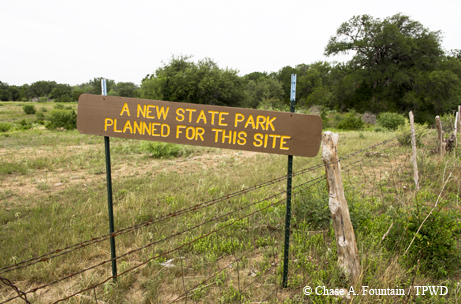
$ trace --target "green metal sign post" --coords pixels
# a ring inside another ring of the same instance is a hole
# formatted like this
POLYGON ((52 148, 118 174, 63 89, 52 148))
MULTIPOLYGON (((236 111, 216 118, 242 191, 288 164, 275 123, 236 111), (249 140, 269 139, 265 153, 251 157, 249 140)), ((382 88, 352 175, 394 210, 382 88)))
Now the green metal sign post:
MULTIPOLYGON (((111 173, 110 150, 110 140, 108 136, 104 136, 105 149, 106 167, 107 194, 108 200, 109 225, 110 234, 114 234, 115 228, 114 230, 113 207, 113 201, 112 188, 111 173)), ((116 281, 117 279, 117 268, 116 263, 115 236, 111 235, 110 240, 111 253, 112 265, 112 272, 113 280, 116 281)), ((101 81, 102 95, 105 96, 107 95, 107 91, 106 80, 102 79, 101 81)))
MULTIPOLYGON (((288 274, 289 252, 289 241, 290 231, 291 209, 292 181, 292 176, 293 156, 289 154, 288 158, 287 181, 287 194, 286 211, 285 234, 284 250, 283 271, 283 288, 287 287, 288 274)), ((291 77, 290 112, 295 113, 295 106, 296 84, 296 74, 292 74, 291 77)))

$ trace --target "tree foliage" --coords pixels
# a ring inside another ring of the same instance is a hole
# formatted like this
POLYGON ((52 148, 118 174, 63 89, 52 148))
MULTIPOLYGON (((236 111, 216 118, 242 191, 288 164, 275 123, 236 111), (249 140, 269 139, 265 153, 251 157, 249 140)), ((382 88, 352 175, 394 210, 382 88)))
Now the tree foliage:
POLYGON ((183 56, 175 57, 173 56, 170 61, 155 71, 155 73, 144 78, 141 85, 140 94, 142 98, 158 99, 163 100, 187 102, 201 104, 236 106, 240 105, 245 98, 243 82, 242 78, 238 76, 238 71, 231 69, 221 69, 215 62, 208 58, 200 60, 196 63, 190 61, 191 56, 183 56))
POLYGON ((353 58, 342 68, 342 76, 333 89, 335 103, 340 109, 354 108, 360 111, 371 111, 375 112, 388 111, 407 111, 439 113, 450 109, 454 99, 459 95, 460 77, 453 70, 454 64, 444 63, 445 59, 441 44, 441 31, 430 31, 419 22, 411 20, 408 16, 398 14, 383 20, 374 18, 368 15, 355 16, 338 28, 336 36, 331 37, 325 49, 325 56, 354 53, 353 58))

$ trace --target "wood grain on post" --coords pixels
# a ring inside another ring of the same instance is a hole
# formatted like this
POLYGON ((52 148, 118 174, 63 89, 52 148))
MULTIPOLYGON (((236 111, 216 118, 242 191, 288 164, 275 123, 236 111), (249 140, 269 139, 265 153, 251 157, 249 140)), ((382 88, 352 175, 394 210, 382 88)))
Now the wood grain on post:
POLYGON ((443 156, 444 154, 443 136, 443 133, 441 121, 439 116, 436 116, 436 123, 438 138, 438 149, 437 147, 440 156, 443 156))
POLYGON ((329 193, 329 206, 333 222, 335 233, 337 246, 338 262, 340 266, 345 272, 352 284, 357 283, 361 273, 361 269, 356 241, 354 232, 350 217, 348 206, 344 193, 339 160, 337 149, 339 135, 328 131, 323 133, 322 140, 322 158, 325 165, 325 169, 329 193))
POLYGON ((417 165, 417 161, 416 140, 415 135, 414 120, 414 116, 412 112, 410 110, 409 114, 411 130, 411 137, 412 155, 411 159, 413 166, 414 174, 414 178, 416 189, 417 192, 419 189, 419 174, 417 165))
POLYGON ((458 106, 457 119, 458 124, 457 127, 457 132, 461 132, 461 106, 458 106))

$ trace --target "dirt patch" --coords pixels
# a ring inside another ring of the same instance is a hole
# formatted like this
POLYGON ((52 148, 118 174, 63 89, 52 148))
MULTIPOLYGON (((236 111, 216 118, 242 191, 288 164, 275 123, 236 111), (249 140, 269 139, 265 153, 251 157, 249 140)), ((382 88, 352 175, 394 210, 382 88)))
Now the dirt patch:
MULTIPOLYGON (((256 159, 257 152, 224 150, 220 150, 219 153, 206 153, 202 155, 193 157, 179 158, 169 160, 163 159, 150 159, 134 167, 129 156, 124 163, 117 162, 117 166, 112 168, 112 179, 114 180, 139 176, 152 176, 169 171, 175 171, 180 174, 191 172, 199 172, 203 170, 209 170, 223 164, 231 166, 234 164, 251 159, 256 159)), ((18 196, 48 195, 76 185, 84 187, 88 187, 93 183, 105 182, 106 177, 104 173, 98 174, 91 173, 85 169, 71 170, 58 168, 52 171, 45 170, 35 170, 25 175, 15 173, 5 176, 1 182, 2 192, 18 196)), ((62 148, 52 148, 36 149, 26 148, 13 151, 5 149, 0 149, 0 155, 7 154, 10 159, 20 159, 26 157, 56 157, 56 155, 67 153, 74 150, 83 152, 96 147, 93 145, 84 145, 82 146, 69 146, 62 148)))

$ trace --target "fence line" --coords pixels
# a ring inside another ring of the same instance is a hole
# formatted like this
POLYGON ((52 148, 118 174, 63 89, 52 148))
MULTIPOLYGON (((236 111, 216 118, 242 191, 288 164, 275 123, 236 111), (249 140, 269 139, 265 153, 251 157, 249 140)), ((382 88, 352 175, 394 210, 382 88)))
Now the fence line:
MULTIPOLYGON (((108 234, 60 249, 54 250, 46 254, 12 265, 0 269, 0 275, 15 270, 22 269, 41 262, 47 261, 52 258, 64 255, 93 244, 101 242, 115 236, 120 235, 170 219, 174 217, 205 208, 239 195, 246 194, 261 188, 283 181, 288 178, 288 174, 269 181, 238 191, 224 195, 218 198, 189 207, 151 219, 142 223, 118 230, 111 234, 108 234)), ((120 259, 151 246, 185 233, 207 224, 236 213, 267 200, 272 199, 286 192, 285 189, 265 198, 238 208, 234 210, 179 232, 173 234, 139 248, 127 252, 115 258, 106 260, 97 264, 54 281, 48 284, 41 285, 26 292, 21 291, 8 280, 1 278, 4 284, 16 290, 18 295, 0 303, 6 303, 15 299, 20 298, 28 303, 26 295, 51 286, 85 272, 115 260, 120 259)), ((251 213, 236 219, 232 222, 199 237, 187 243, 184 243, 180 246, 152 257, 135 266, 128 269, 117 275, 117 277, 121 276, 153 260, 177 251, 195 242, 234 224, 239 221, 262 211, 268 208, 281 203, 285 199, 283 198, 251 213)), ((393 141, 405 135, 405 133, 382 142, 354 152, 339 158, 338 162, 352 157, 366 151, 393 141)), ((306 186, 291 195, 292 197, 311 187, 320 183, 326 177, 320 176, 302 183, 293 187, 293 190, 306 186)), ((97 284, 82 290, 59 300, 53 303, 58 303, 68 299, 80 293, 94 289, 103 284, 115 276, 111 276, 97 284)), ((317 169, 325 167, 324 164, 318 164, 295 172, 289 176, 299 176, 317 169)), ((348 167, 347 172, 360 165, 363 173, 363 166, 368 157, 365 157, 344 166, 343 171, 348 167)), ((234 263, 242 259, 243 255, 241 257, 219 271, 219 273, 234 263)), ((378 151, 384 151, 398 144, 394 144, 385 147, 378 151)), ((264 273, 273 268, 280 263, 280 259, 276 264, 274 259, 275 266, 269 268, 264 273)), ((242 292, 256 281, 256 278, 251 284, 243 289, 242 292)), ((373 157, 366 162, 373 162, 373 157)), ((192 292, 193 288, 184 293, 192 292)), ((376 181, 376 176, 373 170, 374 177, 376 181)), ((213 277, 217 275, 216 272, 213 277)))

